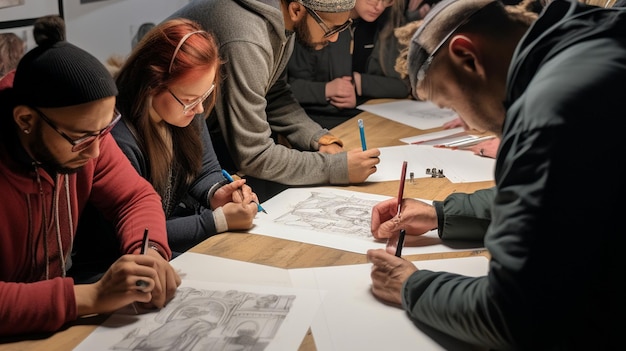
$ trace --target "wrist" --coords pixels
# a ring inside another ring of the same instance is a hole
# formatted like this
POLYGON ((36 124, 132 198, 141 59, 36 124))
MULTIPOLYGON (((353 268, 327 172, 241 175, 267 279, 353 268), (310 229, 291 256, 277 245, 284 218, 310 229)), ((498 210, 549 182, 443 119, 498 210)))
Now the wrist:
POLYGON ((361 80, 361 76, 359 72, 353 72, 353 81, 355 89, 355 92, 357 96, 361 96, 362 94, 361 80))
POLYGON ((168 260, 167 254, 165 249, 159 244, 155 242, 151 241, 149 241, 148 244, 148 248, 149 250, 153 250, 166 260, 168 260))
POLYGON ((325 146, 333 144, 336 144, 342 147, 343 147, 343 143, 340 139, 336 137, 331 134, 326 134, 319 138, 318 142, 319 146, 325 146))
POLYGON ((95 313, 95 309, 93 306, 95 305, 93 297, 94 295, 93 291, 95 284, 78 284, 74 286, 74 294, 76 306, 76 311, 78 318, 83 316, 95 313))

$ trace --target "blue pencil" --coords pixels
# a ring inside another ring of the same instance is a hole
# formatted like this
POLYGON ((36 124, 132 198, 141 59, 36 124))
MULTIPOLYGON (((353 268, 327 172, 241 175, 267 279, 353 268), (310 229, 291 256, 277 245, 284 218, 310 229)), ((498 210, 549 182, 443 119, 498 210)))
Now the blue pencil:
MULTIPOLYGON (((222 169, 222 171, 221 171, 223 175, 228 181, 230 183, 234 182, 234 180, 232 177, 226 170, 222 169)), ((258 211, 261 211, 267 214, 267 213, 263 207, 258 203, 256 203, 257 205, 258 211)))
POLYGON ((363 151, 367 150, 366 141, 365 137, 363 120, 362 119, 358 119, 358 124, 360 133, 360 137, 363 151))

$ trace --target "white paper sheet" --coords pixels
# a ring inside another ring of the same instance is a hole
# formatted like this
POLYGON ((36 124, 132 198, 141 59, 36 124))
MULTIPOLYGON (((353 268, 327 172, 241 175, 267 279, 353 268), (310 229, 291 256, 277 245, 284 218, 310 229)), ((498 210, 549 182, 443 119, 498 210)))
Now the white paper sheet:
POLYGON ((377 166, 377 171, 368 177, 367 182, 374 182, 399 180, 403 161, 407 161, 407 179, 412 171, 415 179, 431 177, 431 175, 426 173, 426 169, 443 169, 443 174, 453 183, 476 182, 494 180, 495 159, 475 155, 471 152, 464 150, 454 150, 446 148, 436 148, 430 145, 421 145, 405 145, 379 148, 381 153, 380 162, 377 166))
POLYGON ((183 281, 174 300, 161 310, 153 311, 139 310, 140 314, 136 314, 134 309, 125 308, 114 314, 85 339, 75 350, 201 350, 206 351, 251 349, 258 350, 297 350, 319 308, 325 292, 306 288, 292 288, 288 270, 194 253, 185 253, 172 261, 172 265, 182 273, 183 281))
POLYGON ((407 144, 417 144, 428 143, 433 145, 429 142, 437 140, 453 138, 456 136, 466 137, 468 134, 463 127, 457 127, 459 128, 446 129, 435 132, 428 133, 422 134, 416 136, 399 139, 403 142, 407 144))
MULTIPOLYGON (((322 187, 311 188, 292 188, 285 190, 263 203, 263 207, 267 210, 268 214, 259 215, 254 219, 255 226, 248 231, 252 233, 323 246, 359 253, 366 253, 368 249, 385 247, 386 242, 376 242, 371 234, 371 215, 372 207, 379 202, 390 198, 386 196, 322 187)), ((423 235, 415 237, 407 237, 403 251, 404 255, 465 250, 477 248, 475 243, 456 243, 453 248, 450 243, 443 244, 439 238, 436 231, 431 231, 423 235)), ((398 178, 400 172, 398 167, 398 178)))
POLYGON ((183 279, 228 283, 239 283, 244 282, 248 284, 291 287, 291 284, 288 272, 284 269, 241 261, 213 256, 189 252, 185 252, 171 261, 171 265, 176 268, 183 279))
POLYGON ((375 104, 365 104, 357 106, 358 109, 369 112, 388 119, 419 129, 428 129, 440 127, 444 124, 457 118, 458 116, 455 112, 449 109, 442 109, 430 102, 411 100, 401 100, 391 102, 375 104))
MULTIPOLYGON (((479 350, 471 346, 432 330, 420 329, 413 324, 401 308, 387 305, 377 300, 370 292, 371 278, 371 264, 355 265, 289 270, 294 287, 323 289, 326 293, 320 309, 312 325, 312 330, 317 350, 324 351, 367 350, 422 351, 441 350, 479 350)), ((413 263, 419 268, 440 271, 448 271, 471 276, 485 275, 488 270, 488 260, 483 257, 469 257, 438 260, 417 261, 413 263)))

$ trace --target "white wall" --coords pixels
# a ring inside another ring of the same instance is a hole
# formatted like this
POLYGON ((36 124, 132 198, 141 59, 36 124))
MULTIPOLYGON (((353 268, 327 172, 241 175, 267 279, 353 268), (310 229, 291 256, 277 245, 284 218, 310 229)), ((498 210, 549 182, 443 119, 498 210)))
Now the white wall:
MULTIPOLYGON (((138 27, 143 23, 148 22, 159 23, 176 10, 186 4, 190 0, 104 0, 81 4, 81 0, 63 0, 63 7, 68 41, 86 50, 104 62, 110 56, 114 54, 125 56, 130 53, 132 38, 138 27)), ((15 14, 27 10, 30 17, 35 17, 47 14, 51 5, 56 3, 56 0, 26 0, 24 5, 0 10, 0 21, 16 20, 15 14)), ((32 31, 32 27, 25 27, 13 30, 9 29, 0 30, 3 32, 13 31, 22 37, 27 31, 32 31)), ((22 12, 19 17, 24 16, 22 12)))

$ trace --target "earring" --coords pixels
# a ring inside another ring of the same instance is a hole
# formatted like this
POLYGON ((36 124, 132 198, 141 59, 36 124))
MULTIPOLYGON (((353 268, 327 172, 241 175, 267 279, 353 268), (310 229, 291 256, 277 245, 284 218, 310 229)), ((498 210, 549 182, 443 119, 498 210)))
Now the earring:
POLYGON ((29 134, 30 132, 30 130, 29 129, 25 129, 22 131, 26 134, 29 134))

